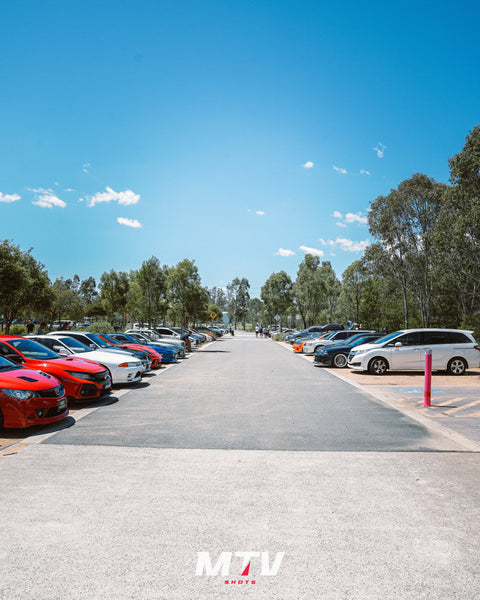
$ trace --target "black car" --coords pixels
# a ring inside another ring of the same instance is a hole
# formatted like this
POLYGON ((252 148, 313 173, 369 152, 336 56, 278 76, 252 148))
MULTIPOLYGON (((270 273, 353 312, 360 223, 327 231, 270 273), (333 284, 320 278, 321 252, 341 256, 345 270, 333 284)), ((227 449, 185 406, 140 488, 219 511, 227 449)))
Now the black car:
POLYGON ((314 366, 331 366, 339 368, 345 368, 347 365, 348 356, 351 349, 356 346, 365 343, 384 337, 385 334, 381 333, 359 333, 349 339, 347 343, 343 341, 331 346, 324 348, 319 348, 314 355, 314 366))

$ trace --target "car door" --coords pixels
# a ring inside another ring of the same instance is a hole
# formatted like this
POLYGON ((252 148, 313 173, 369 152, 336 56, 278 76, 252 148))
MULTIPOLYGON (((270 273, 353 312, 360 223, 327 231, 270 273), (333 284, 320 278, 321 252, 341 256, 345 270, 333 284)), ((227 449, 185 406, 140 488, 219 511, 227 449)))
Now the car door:
POLYGON ((400 370, 411 370, 422 369, 424 364, 425 348, 423 337, 423 332, 408 332, 390 341, 384 349, 388 349, 388 358, 391 369, 400 370))

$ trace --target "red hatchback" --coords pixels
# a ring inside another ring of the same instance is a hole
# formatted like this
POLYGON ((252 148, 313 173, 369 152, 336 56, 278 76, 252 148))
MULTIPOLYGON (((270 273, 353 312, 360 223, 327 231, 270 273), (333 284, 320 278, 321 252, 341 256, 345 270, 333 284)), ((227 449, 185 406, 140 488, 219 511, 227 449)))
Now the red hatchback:
POLYGON ((64 358, 35 341, 19 336, 0 335, 0 355, 15 363, 19 363, 29 368, 44 372, 56 378, 64 386, 68 399, 81 400, 87 400, 98 399, 110 393, 111 389, 111 380, 108 372, 104 367, 93 361, 74 357, 64 358))
POLYGON ((25 368, 0 356, 0 428, 25 428, 30 426, 50 424, 66 417, 69 413, 67 406, 67 400, 63 386, 54 378, 47 374, 25 368))

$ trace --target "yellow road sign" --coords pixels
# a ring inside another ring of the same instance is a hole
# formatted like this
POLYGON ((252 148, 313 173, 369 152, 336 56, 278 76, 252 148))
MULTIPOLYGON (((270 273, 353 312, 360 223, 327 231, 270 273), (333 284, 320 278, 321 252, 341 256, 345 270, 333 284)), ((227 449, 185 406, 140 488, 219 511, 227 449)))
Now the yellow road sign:
POLYGON ((213 319, 215 319, 217 315, 215 314, 217 313, 212 312, 211 314, 210 312, 210 317, 213 319))

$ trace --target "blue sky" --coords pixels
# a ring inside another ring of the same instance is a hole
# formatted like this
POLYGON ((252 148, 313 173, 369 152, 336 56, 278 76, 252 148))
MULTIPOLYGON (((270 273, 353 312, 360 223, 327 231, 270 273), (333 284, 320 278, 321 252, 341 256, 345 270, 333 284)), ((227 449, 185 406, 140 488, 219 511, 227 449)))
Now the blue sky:
POLYGON ((85 1, 81 2, 29 1, 2 3, 0 47, 0 232, 44 263, 51 277, 99 277, 104 271, 136 269, 153 254, 170 266, 187 257, 196 261, 204 286, 224 286, 236 276, 249 278, 253 297, 271 273, 284 269, 294 278, 306 251, 315 252, 331 262, 339 277, 349 264, 360 257, 369 237, 365 222, 369 203, 418 171, 448 182, 448 159, 461 149, 466 135, 480 119, 480 46, 478 42, 479 2, 383 2, 203 1, 85 1))

